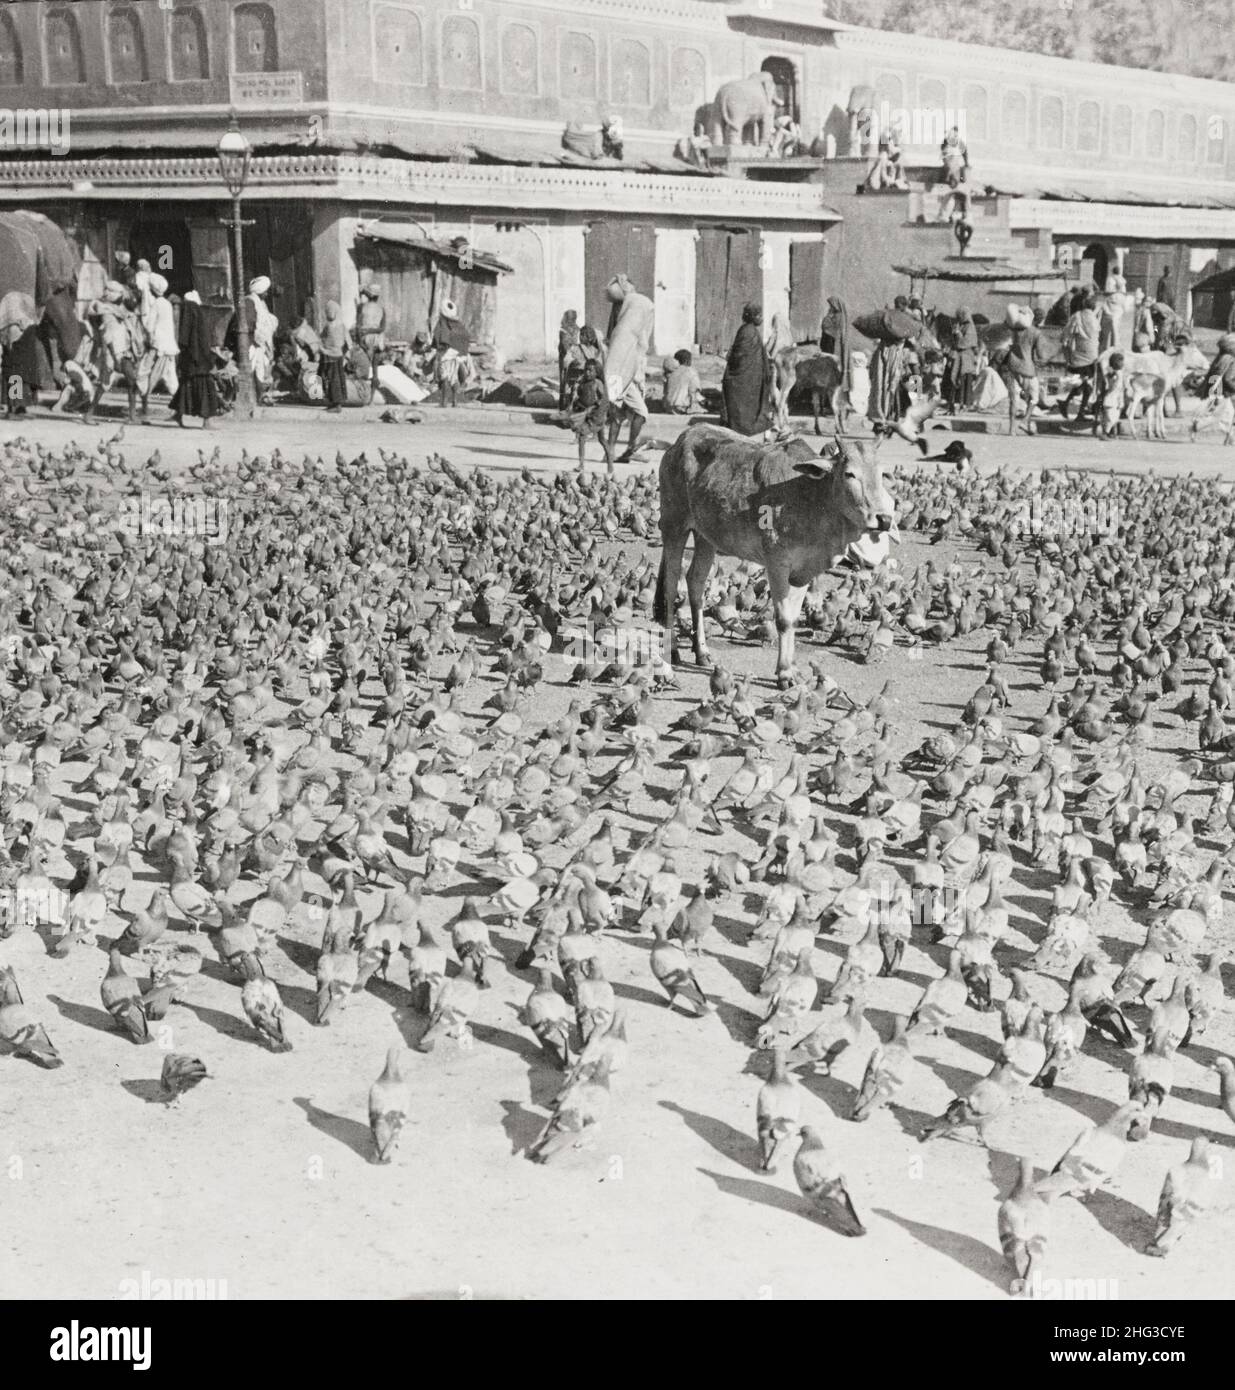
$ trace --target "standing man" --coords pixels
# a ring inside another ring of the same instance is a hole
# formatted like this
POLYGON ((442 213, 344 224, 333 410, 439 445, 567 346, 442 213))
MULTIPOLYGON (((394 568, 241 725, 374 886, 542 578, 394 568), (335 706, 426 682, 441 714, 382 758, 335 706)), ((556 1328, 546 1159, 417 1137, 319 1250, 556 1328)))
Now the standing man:
POLYGON ((179 348, 173 309, 166 297, 169 282, 160 274, 151 272, 148 277, 148 299, 143 321, 146 332, 146 350, 139 365, 138 382, 142 403, 140 412, 143 418, 148 415, 149 396, 154 388, 162 382, 166 384, 170 395, 174 398, 178 390, 176 364, 179 348))
POLYGON ((1164 266, 1163 271, 1155 290, 1155 301, 1164 304, 1168 307, 1174 309, 1174 300, 1170 285, 1170 266, 1164 266))
POLYGON ((607 296, 612 305, 604 367, 605 386, 611 406, 607 453, 611 463, 623 420, 629 417, 631 426, 627 449, 615 462, 632 462, 637 449, 639 437, 649 413, 644 396, 646 364, 654 323, 654 308, 652 300, 639 292, 624 273, 612 278, 607 287, 607 296))

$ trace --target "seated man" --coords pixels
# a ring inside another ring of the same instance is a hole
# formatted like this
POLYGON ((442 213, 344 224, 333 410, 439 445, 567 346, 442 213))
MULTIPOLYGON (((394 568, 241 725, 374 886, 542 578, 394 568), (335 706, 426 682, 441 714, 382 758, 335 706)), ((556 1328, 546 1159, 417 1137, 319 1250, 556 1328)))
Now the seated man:
POLYGON ((700 411, 702 386, 698 371, 694 368, 692 355, 689 350, 681 349, 670 359, 666 359, 664 366, 665 374, 664 403, 667 413, 688 415, 700 411))

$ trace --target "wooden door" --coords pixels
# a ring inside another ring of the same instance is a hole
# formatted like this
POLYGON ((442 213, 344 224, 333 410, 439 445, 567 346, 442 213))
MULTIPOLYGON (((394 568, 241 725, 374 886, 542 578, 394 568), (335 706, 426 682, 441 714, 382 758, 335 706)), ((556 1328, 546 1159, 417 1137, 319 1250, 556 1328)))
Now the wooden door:
POLYGON ((800 343, 818 341, 824 310, 824 266, 826 243, 821 241, 791 243, 790 252, 790 321, 795 340, 800 343))
POLYGON ((611 307, 606 292, 607 283, 617 274, 625 273, 639 292, 655 299, 655 229, 651 222, 615 219, 592 222, 585 243, 585 322, 595 327, 603 341, 607 333, 611 307))
POLYGON ((701 229, 697 250, 696 295, 696 335, 702 353, 726 355, 741 323, 742 308, 749 302, 762 303, 761 234, 757 228, 710 227, 701 229))

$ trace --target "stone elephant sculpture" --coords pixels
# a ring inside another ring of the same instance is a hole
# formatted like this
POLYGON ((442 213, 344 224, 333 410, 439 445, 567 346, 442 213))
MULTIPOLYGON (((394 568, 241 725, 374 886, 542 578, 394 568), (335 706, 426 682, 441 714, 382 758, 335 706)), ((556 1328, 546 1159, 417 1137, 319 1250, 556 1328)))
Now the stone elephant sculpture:
POLYGON ((713 106, 711 138, 714 145, 736 145, 748 143, 766 147, 770 142, 775 112, 775 83, 771 73, 759 72, 747 78, 724 83, 718 90, 713 106), (750 126, 755 126, 755 140, 746 141, 746 133, 750 126))

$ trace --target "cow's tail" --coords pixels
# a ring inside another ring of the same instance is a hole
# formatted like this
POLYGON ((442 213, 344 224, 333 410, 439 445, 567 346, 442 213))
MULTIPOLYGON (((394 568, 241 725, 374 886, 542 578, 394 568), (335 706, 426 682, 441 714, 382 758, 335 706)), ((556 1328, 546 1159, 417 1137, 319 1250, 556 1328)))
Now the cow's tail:
POLYGON ((669 615, 669 607, 666 592, 666 558, 662 550, 662 554, 653 603, 653 617, 655 622, 663 626, 668 625, 669 615))

